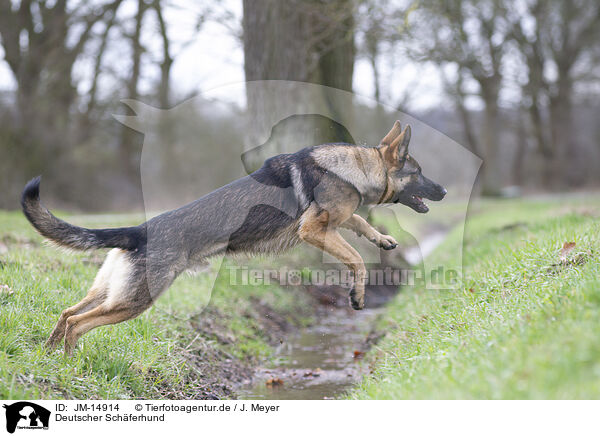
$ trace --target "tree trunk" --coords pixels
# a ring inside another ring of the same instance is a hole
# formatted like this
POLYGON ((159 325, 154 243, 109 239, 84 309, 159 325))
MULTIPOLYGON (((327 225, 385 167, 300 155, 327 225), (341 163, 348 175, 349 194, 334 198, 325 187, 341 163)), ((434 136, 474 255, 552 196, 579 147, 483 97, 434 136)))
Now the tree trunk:
POLYGON ((553 174, 551 178, 552 183, 549 187, 556 189, 560 189, 572 184, 575 176, 572 163, 576 160, 576 152, 572 114, 573 110, 572 105, 572 82, 559 72, 559 78, 557 82, 557 90, 556 95, 550 98, 550 106, 551 124, 550 128, 553 153, 551 164, 551 170, 553 174))
MULTIPOLYGON (((313 83, 351 91, 355 53, 354 46, 354 27, 352 2, 348 0, 337 0, 333 2, 292 0, 284 2, 273 0, 244 0, 243 29, 244 33, 245 75, 247 81, 266 80, 283 80, 313 83)), ((330 101, 326 90, 312 89, 310 93, 305 90, 294 93, 294 86, 290 83, 290 94, 284 97, 272 95, 268 90, 268 85, 258 86, 254 85, 246 87, 248 123, 247 147, 257 145, 259 132, 269 131, 272 127, 273 114, 286 113, 301 113, 316 104, 325 108, 333 116, 344 118, 348 112, 347 108, 338 108, 335 101, 330 101)))
MULTIPOLYGON (((138 0, 138 6, 134 33, 131 37, 132 61, 131 74, 127 82, 127 98, 134 100, 139 99, 138 89, 141 67, 141 59, 143 51, 143 47, 141 43, 141 35, 143 20, 146 10, 144 0, 138 0)), ((132 183, 139 181, 139 161, 140 159, 139 152, 141 144, 141 135, 137 132, 127 126, 123 125, 121 129, 120 153, 126 176, 132 183)))
POLYGON ((163 59, 160 65, 161 73, 161 77, 158 94, 160 107, 163 109, 170 109, 170 78, 173 61, 170 50, 170 42, 168 36, 166 23, 163 16, 162 7, 160 0, 155 0, 153 6, 156 12, 159 24, 160 33, 162 41, 163 55, 163 59))
POLYGON ((483 90, 484 104, 485 102, 483 129, 482 135, 483 161, 482 188, 482 195, 491 196, 495 196, 499 195, 502 185, 501 171, 499 157, 499 110, 497 102, 497 94, 483 90))
POLYGON ((517 186, 523 185, 523 163, 527 149, 527 141, 528 135, 525 122, 526 112, 527 111, 521 107, 517 115, 517 134, 516 143, 517 147, 513 161, 512 168, 512 183, 517 186))

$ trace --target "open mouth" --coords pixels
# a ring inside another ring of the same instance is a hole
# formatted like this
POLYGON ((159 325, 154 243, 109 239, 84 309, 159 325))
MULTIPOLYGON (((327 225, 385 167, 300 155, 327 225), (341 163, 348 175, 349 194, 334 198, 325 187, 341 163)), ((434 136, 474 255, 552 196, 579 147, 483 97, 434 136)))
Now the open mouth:
POLYGON ((421 211, 425 212, 429 210, 427 206, 423 201, 423 198, 419 196, 415 195, 412 195, 412 199, 415 204, 416 208, 420 211, 421 211))

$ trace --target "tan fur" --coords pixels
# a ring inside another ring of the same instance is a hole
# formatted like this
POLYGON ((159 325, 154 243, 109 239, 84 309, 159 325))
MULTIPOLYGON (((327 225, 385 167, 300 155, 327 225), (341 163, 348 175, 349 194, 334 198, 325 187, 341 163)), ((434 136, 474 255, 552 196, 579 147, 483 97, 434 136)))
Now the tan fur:
POLYGON ((411 130, 409 125, 407 125, 400 135, 397 136, 389 145, 385 144, 381 147, 382 152, 384 157, 387 162, 396 164, 406 158, 408 153, 408 146, 410 141, 411 135, 411 130))
POLYGON ((355 186, 361 194, 365 203, 369 203, 376 202, 381 195, 382 188, 385 184, 385 168, 376 149, 352 146, 339 145, 341 146, 333 146, 329 148, 315 151, 313 155, 317 164, 328 170, 335 174, 343 180, 355 186))
POLYGON ((53 349, 57 346, 59 341, 63 338, 65 331, 68 319, 77 314, 85 312, 86 310, 90 310, 102 303, 106 297, 106 291, 103 289, 99 289, 92 287, 88 292, 88 294, 78 303, 64 310, 61 314, 50 336, 45 345, 49 349, 53 349))
POLYGON ((364 263, 359 253, 338 233, 337 228, 340 224, 348 219, 349 214, 351 217, 353 211, 348 208, 334 208, 330 211, 322 210, 320 212, 316 206, 311 206, 303 215, 302 224, 299 229, 299 235, 302 240, 333 256, 342 262, 354 272, 354 288, 351 295, 353 307, 360 309, 364 307, 364 299, 365 283, 367 275, 364 263))
POLYGON ((88 293, 79 303, 63 311, 57 323, 46 344, 47 348, 54 349, 64 335, 65 339, 65 354, 71 354, 74 346, 78 338, 85 333, 94 328, 104 325, 117 323, 135 317, 147 307, 140 308, 129 303, 130 291, 128 287, 128 281, 131 267, 125 251, 120 249, 114 249, 109 252, 88 293))
POLYGON ((382 248, 388 249, 397 245, 397 241, 392 237, 388 235, 383 235, 370 225, 365 219, 358 215, 353 214, 350 218, 341 224, 341 227, 347 228, 355 232, 359 236, 365 236, 370 241, 382 248))
POLYGON ((114 306, 104 303, 99 306, 87 312, 80 314, 71 316, 67 319, 65 337, 65 354, 70 355, 78 339, 84 334, 95 328, 100 326, 119 323, 133 318, 140 314, 140 310, 134 307, 122 307, 114 306))
MULTIPOLYGON (((313 154, 317 163, 357 188, 366 203, 383 203, 391 197, 395 189, 401 189, 408 181, 397 180, 392 182, 389 177, 389 171, 402 165, 402 159, 406 158, 411 134, 409 125, 402 131, 400 122, 396 121, 393 127, 381 141, 378 149, 342 146, 334 153, 324 149, 313 154)), ((393 248, 398 245, 393 237, 381 234, 359 215, 354 214, 355 208, 350 200, 342 204, 335 202, 319 202, 318 206, 312 205, 302 216, 298 234, 302 240, 330 254, 348 266, 354 273, 355 281, 351 296, 352 308, 359 309, 364 308, 364 292, 366 276, 366 269, 359 253, 343 239, 336 228, 344 227, 366 237, 372 242, 385 249, 393 248)))

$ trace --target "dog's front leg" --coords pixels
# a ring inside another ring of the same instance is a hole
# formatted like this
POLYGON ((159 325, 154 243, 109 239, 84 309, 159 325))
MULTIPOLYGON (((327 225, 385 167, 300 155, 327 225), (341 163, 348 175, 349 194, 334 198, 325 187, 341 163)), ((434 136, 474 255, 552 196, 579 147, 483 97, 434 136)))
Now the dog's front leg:
POLYGON ((388 250, 396 248, 398 243, 392 236, 381 234, 364 219, 360 215, 354 214, 347 220, 341 224, 341 227, 347 228, 358 234, 359 236, 364 235, 367 239, 383 249, 388 250))
POLYGON ((305 219, 299 229, 299 235, 302 240, 330 254, 342 262, 354 272, 354 286, 349 295, 351 307, 356 310, 364 309, 365 288, 367 273, 364 263, 359 253, 334 229, 328 229, 327 224, 318 219, 305 219))

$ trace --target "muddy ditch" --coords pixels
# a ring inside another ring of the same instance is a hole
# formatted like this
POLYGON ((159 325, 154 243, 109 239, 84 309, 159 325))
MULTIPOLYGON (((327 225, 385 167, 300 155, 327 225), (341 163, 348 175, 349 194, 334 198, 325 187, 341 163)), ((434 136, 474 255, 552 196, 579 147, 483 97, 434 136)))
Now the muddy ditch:
MULTIPOLYGON (((357 312, 348 307, 347 290, 338 286, 308 286, 303 289, 319 303, 315 310, 314 324, 295 331, 276 347, 275 359, 270 364, 256 367, 252 377, 234 388, 238 397, 242 399, 331 399, 341 396, 372 370, 363 359, 368 350, 386 334, 377 329, 379 317, 385 314, 385 304, 402 290, 397 286, 382 284, 367 286, 366 309, 357 312)), ((445 237, 444 232, 434 232, 421 249, 413 248, 403 251, 382 252, 380 263, 367 265, 368 269, 382 270, 388 267, 400 269, 419 264, 445 237)))
MULTIPOLYGON (((292 292, 301 292, 310 303, 303 310, 303 314, 282 313, 256 299, 253 303, 254 309, 250 315, 258 325, 256 335, 261 337, 274 348, 274 356, 267 361, 243 361, 228 354, 220 347, 215 347, 214 343, 235 347, 235 332, 227 332, 221 317, 226 315, 209 306, 196 317, 190 318, 190 327, 201 338, 180 350, 190 368, 190 379, 181 388, 169 393, 175 386, 163 386, 159 395, 171 398, 214 399, 238 398, 245 399, 329 399, 341 396, 371 371, 363 356, 385 333, 377 330, 378 321, 385 311, 385 304, 401 290, 395 285, 383 283, 378 285, 368 285, 366 291, 366 310, 354 311, 348 306, 348 288, 337 285, 311 285, 290 287, 292 292), (307 327, 300 319, 308 312, 313 320, 307 327)), ((382 270, 388 267, 396 270, 411 267, 411 263, 418 263, 444 239, 440 232, 433 232, 424 249, 381 251, 380 263, 367 264, 368 269, 382 270)), ((301 264, 308 264, 303 257, 301 264)))
POLYGON ((349 309, 332 306, 319 308, 313 325, 292 334, 277 350, 274 365, 260 366, 255 369, 252 380, 248 380, 236 389, 238 397, 242 399, 329 399, 341 395, 370 370, 362 362, 362 357, 381 335, 373 328, 382 309, 368 309, 358 312, 349 309))

